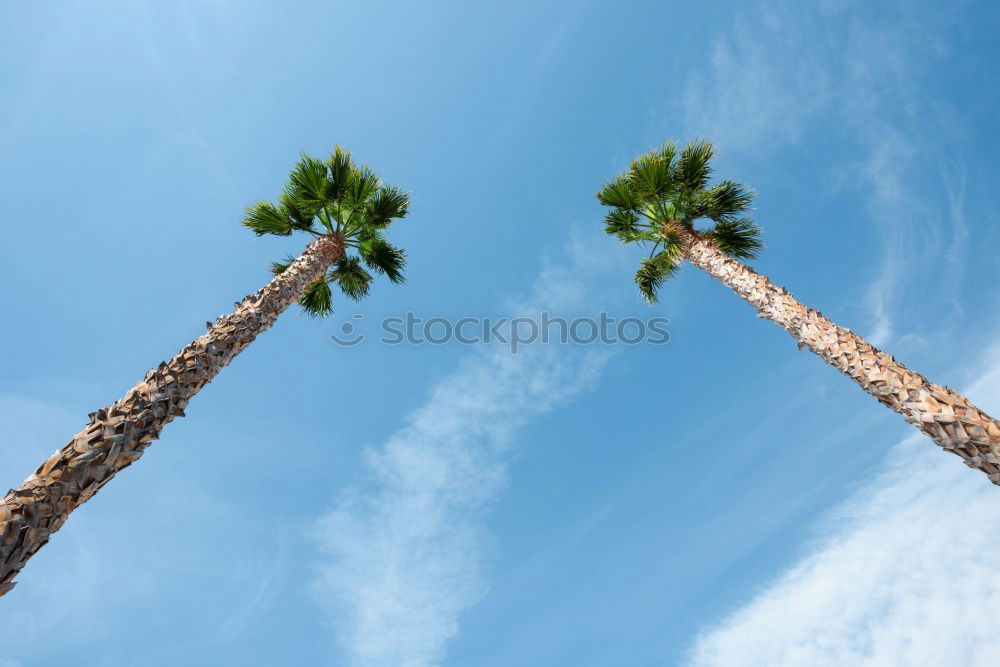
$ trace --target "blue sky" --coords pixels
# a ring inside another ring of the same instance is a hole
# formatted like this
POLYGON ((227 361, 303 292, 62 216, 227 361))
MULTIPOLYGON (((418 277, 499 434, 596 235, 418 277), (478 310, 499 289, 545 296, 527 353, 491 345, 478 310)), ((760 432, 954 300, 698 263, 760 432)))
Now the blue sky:
POLYGON ((322 154, 338 142, 413 194, 412 214, 392 231, 411 258, 406 286, 379 285, 364 304, 338 303, 334 321, 314 321, 290 311, 204 390, 143 458, 81 508, 21 574, 19 587, 0 602, 0 665, 695 665, 986 664, 1000 647, 991 620, 1000 610, 1000 593, 989 582, 1000 563, 1000 513, 992 486, 934 446, 719 285, 687 266, 653 311, 640 303, 631 280, 638 257, 604 235, 594 191, 632 157, 668 138, 712 137, 719 144, 718 173, 755 186, 767 250, 753 265, 806 303, 874 341, 936 382, 956 387, 993 414, 1000 412, 995 183, 998 175, 996 5, 984 2, 776 2, 759 3, 450 3, 68 2, 10 9, 0 32, 0 178, 5 196, 3 371, 0 380, 0 484, 15 486, 84 425, 87 413, 111 402, 267 278, 267 263, 302 248, 302 239, 257 239, 237 225, 244 206, 276 195, 299 152, 322 154), (356 312, 367 326, 410 310, 424 317, 531 315, 545 309, 564 315, 667 316, 672 340, 666 346, 534 346, 515 356, 486 346, 335 346, 328 336, 356 312))

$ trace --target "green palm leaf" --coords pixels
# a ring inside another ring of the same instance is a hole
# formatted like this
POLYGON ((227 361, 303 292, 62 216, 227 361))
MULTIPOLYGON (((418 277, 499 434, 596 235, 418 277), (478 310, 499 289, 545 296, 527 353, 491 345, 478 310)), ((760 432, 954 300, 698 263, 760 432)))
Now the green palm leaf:
POLYGON ((293 230, 293 221, 284 212, 279 210, 271 204, 266 202, 259 202, 247 209, 247 213, 243 220, 242 224, 253 231, 258 236, 268 234, 280 236, 289 236, 293 230))
POLYGON ((325 276, 312 283, 299 299, 299 303, 303 311, 312 316, 317 317, 324 317, 333 314, 333 305, 332 292, 325 276))
POLYGON ((337 145, 327 162, 329 176, 325 193, 328 201, 339 201, 343 199, 347 189, 353 179, 355 168, 351 159, 350 153, 337 145))
POLYGON ((640 232, 638 225, 639 217, 635 212, 625 209, 614 209, 605 216, 605 231, 610 234, 614 235, 626 242, 634 239, 640 232))
POLYGON ((605 184, 597 194, 597 198, 601 204, 631 211, 637 211, 642 203, 640 198, 632 184, 627 177, 623 175, 605 184))
POLYGON ((710 141, 702 140, 689 143, 682 151, 677 167, 677 180, 688 189, 694 191, 703 189, 707 184, 712 171, 709 162, 714 154, 714 148, 710 141))
POLYGON ((648 201, 654 201, 668 195, 673 186, 673 166, 666 160, 655 152, 636 159, 631 165, 629 179, 639 196, 648 201))
POLYGON ((302 210, 295 198, 291 196, 286 192, 280 195, 281 209, 288 217, 291 221, 293 229, 302 231, 313 232, 313 225, 314 215, 302 210))
POLYGON ((653 258, 643 260, 635 276, 635 281, 639 288, 641 294, 650 305, 658 302, 658 292, 664 282, 676 272, 678 267, 674 264, 661 261, 660 254, 653 258))
POLYGON ((670 140, 666 142, 658 149, 653 153, 669 164, 671 168, 675 168, 676 150, 676 142, 670 140))
POLYGON ((370 288, 372 277, 361 265, 358 256, 347 256, 339 259, 329 274, 328 278, 329 282, 337 284, 345 295, 354 300, 359 300, 367 295, 370 288))
POLYGON ((386 275, 392 283, 404 283, 403 271, 406 261, 405 251, 396 248, 381 238, 373 238, 363 242, 358 246, 361 257, 366 265, 377 273, 386 275))
POLYGON ((383 227, 387 225, 394 219, 404 218, 408 211, 409 199, 408 194, 393 186, 382 186, 375 194, 368 203, 368 221, 370 225, 377 227, 383 227))
POLYGON ((287 193, 298 209, 310 218, 316 215, 327 201, 326 193, 327 187, 327 167, 325 163, 307 155, 302 155, 290 174, 290 180, 287 193))
POLYGON ((346 191, 346 204, 353 209, 358 210, 364 210, 368 204, 370 199, 375 195, 379 188, 380 184, 379 180, 376 174, 366 167, 355 172, 346 191))
POLYGON ((284 262, 272 262, 271 267, 271 273, 276 276, 285 272, 296 259, 294 256, 288 256, 284 262))
POLYGON ((761 229, 749 218, 741 218, 737 219, 725 219, 718 222, 713 229, 708 231, 706 235, 713 239, 716 245, 723 253, 738 259, 751 259, 757 257, 764 244, 760 241, 761 229))
POLYGON ((696 198, 697 217, 707 217, 717 221, 747 211, 751 205, 755 194, 751 189, 730 180, 725 180, 719 184, 699 193, 696 198))

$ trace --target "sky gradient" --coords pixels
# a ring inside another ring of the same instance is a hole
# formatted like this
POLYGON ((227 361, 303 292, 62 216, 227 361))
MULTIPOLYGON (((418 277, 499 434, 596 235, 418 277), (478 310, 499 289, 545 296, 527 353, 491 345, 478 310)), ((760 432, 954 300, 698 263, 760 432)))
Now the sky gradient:
POLYGON ((411 214, 391 231, 410 257, 406 285, 379 282, 363 304, 337 301, 335 319, 317 322, 290 310, 208 386, 139 461, 78 510, 20 575, 18 587, 0 601, 0 666, 104 665, 986 665, 1000 644, 988 621, 1000 613, 1000 592, 988 575, 1000 551, 1000 501, 987 479, 948 456, 709 277, 687 265, 649 310, 631 282, 639 257, 604 234, 595 191, 634 157, 669 138, 711 137, 718 145, 717 174, 754 186, 767 248, 753 266, 805 302, 995 415, 1000 413, 997 224, 998 6, 985 2, 657 3, 179 2, 56 3, 11 8, 0 30, 0 182, 5 193, 3 359, 0 381, 0 483, 13 488, 85 424, 87 413, 111 402, 267 279, 269 262, 302 250, 303 239, 255 238, 238 224, 245 206, 277 195, 298 153, 325 154, 337 143, 413 194, 411 214), (329 336, 355 313, 369 335, 383 317, 532 316, 543 310, 564 316, 669 317, 670 343, 660 346, 533 346, 515 355, 490 345, 334 345, 329 336))

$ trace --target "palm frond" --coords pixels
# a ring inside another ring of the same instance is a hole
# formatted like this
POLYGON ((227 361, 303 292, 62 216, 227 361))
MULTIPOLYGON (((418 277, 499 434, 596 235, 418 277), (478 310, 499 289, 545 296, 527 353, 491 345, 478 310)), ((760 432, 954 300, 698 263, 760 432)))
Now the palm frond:
POLYGON ((291 234, 293 229, 293 221, 284 212, 267 202, 259 202, 247 209, 247 213, 243 220, 242 224, 253 231, 258 236, 269 234, 280 236, 287 236, 291 234))
POLYGON ((327 165, 322 161, 303 154, 291 172, 288 187, 286 192, 300 210, 310 218, 316 215, 320 208, 328 201, 326 197, 327 184, 327 165))
POLYGON ((636 274, 635 281, 639 288, 641 294, 650 306, 658 301, 658 291, 664 282, 675 275, 678 270, 683 259, 683 248, 678 237, 675 232, 667 232, 662 240, 663 249, 651 258, 643 260, 636 274))
POLYGON ((381 186, 368 203, 367 219, 369 224, 378 227, 384 227, 395 219, 403 218, 407 214, 409 203, 409 195, 395 186, 381 186))
POLYGON ((403 271, 406 261, 405 251, 396 248, 383 239, 379 238, 370 238, 359 243, 359 251, 362 259, 366 265, 377 273, 386 275, 392 283, 404 283, 403 271))
POLYGON ((672 168, 676 167, 675 163, 677 148, 677 143, 673 140, 668 140, 659 148, 652 152, 666 162, 672 168))
POLYGON ((280 208, 291 220, 293 229, 305 231, 313 231, 314 215, 302 210, 294 197, 285 192, 280 197, 280 208))
POLYGON ((670 162, 655 152, 640 157, 632 162, 629 173, 629 179, 639 196, 646 200, 656 201, 667 196, 672 188, 674 179, 673 166, 670 162))
POLYGON ((312 316, 317 317, 324 317, 333 314, 333 307, 332 292, 325 275, 311 284, 302 295, 298 301, 303 311, 312 316))
POLYGON ((659 226, 669 221, 679 219, 682 215, 682 208, 678 208, 682 203, 677 196, 667 199, 657 199, 648 204, 643 211, 643 214, 659 226))
POLYGON ((270 272, 276 276, 282 274, 287 270, 296 259, 294 256, 289 256, 282 262, 272 262, 270 272))
POLYGON ((598 201, 604 205, 623 209, 629 211, 636 211, 641 205, 641 200, 627 176, 628 175, 622 175, 604 184, 597 194, 598 201))
POLYGON ((351 154, 340 146, 336 146, 334 151, 326 162, 329 172, 325 195, 331 201, 340 201, 345 195, 347 189, 352 181, 356 169, 351 158, 351 154))
POLYGON ((352 208, 358 210, 362 210, 368 205, 369 201, 376 193, 381 185, 378 176, 368 168, 365 167, 357 170, 353 173, 346 191, 346 203, 352 208))
POLYGON ((696 195, 694 209, 695 217, 707 217, 717 221, 748 211, 756 193, 751 189, 728 179, 708 189, 701 191, 696 195))
POLYGON ((758 256, 759 252, 764 246, 760 238, 761 230, 751 218, 727 219, 719 221, 706 235, 713 239, 714 243, 724 254, 737 259, 752 259, 758 256))
POLYGON ((714 148, 710 141, 704 140, 697 140, 688 143, 682 151, 677 165, 676 174, 677 180, 689 190, 702 190, 708 182, 711 172, 710 161, 714 154, 714 148))
POLYGON ((316 205, 315 202, 300 197, 294 190, 293 186, 289 182, 286 186, 279 198, 281 209, 287 212, 292 219, 296 222, 298 228, 312 224, 312 221, 321 210, 321 206, 316 205))
POLYGON ((363 245, 366 242, 376 240, 385 241, 384 228, 370 225, 365 225, 357 232, 356 236, 359 246, 363 245))
POLYGON ((674 230, 671 229, 661 230, 659 241, 663 248, 660 254, 662 256, 659 261, 670 261, 670 263, 678 265, 683 261, 685 255, 684 248, 680 235, 674 230))
POLYGON ((328 275, 329 281, 337 283, 345 295, 354 300, 360 300, 368 294, 372 278, 371 274, 362 267, 358 256, 344 256, 339 259, 328 275))
POLYGON ((619 208, 614 208, 605 216, 605 231, 609 234, 616 236, 623 241, 628 242, 634 239, 640 232, 638 225, 639 218, 637 214, 630 210, 619 208))
POLYGON ((664 282, 676 271, 676 267, 671 267, 665 268, 653 259, 647 259, 642 261, 635 277, 635 281, 639 288, 640 293, 650 306, 658 301, 658 292, 664 282))

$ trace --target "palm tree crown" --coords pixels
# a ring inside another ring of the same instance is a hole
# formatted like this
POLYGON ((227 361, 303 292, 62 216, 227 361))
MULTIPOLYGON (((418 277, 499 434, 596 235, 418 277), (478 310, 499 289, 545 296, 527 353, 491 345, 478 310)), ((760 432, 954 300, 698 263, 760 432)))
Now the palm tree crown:
MULTIPOLYGON (((349 153, 338 146, 326 161, 303 154, 290 174, 290 179, 278 203, 260 202, 248 208, 243 224, 258 235, 288 236, 299 230, 317 237, 328 235, 337 236, 344 241, 345 252, 321 278, 312 283, 299 299, 300 306, 310 315, 325 316, 333 312, 332 285, 336 285, 350 299, 359 300, 368 294, 373 277, 369 270, 384 275, 393 283, 404 282, 405 252, 391 245, 385 238, 385 232, 393 221, 406 216, 410 195, 395 186, 387 185, 367 166, 356 166, 349 153)), ((291 257, 284 262, 273 262, 272 271, 276 276, 285 271, 295 258, 291 257)))
POLYGON ((699 140, 687 144, 679 154, 675 142, 668 142, 660 148, 633 160, 628 170, 602 187, 596 196, 601 204, 613 207, 605 219, 605 231, 627 243, 637 242, 650 250, 648 257, 642 261, 635 278, 641 294, 651 304, 656 302, 658 290, 678 269, 685 256, 685 249, 692 235, 707 237, 725 254, 738 259, 754 258, 762 247, 759 228, 749 216, 740 215, 749 210, 755 192, 728 179, 708 188, 714 147, 709 141, 699 140), (695 229, 694 222, 701 219, 711 220, 711 226, 703 230, 695 229))

